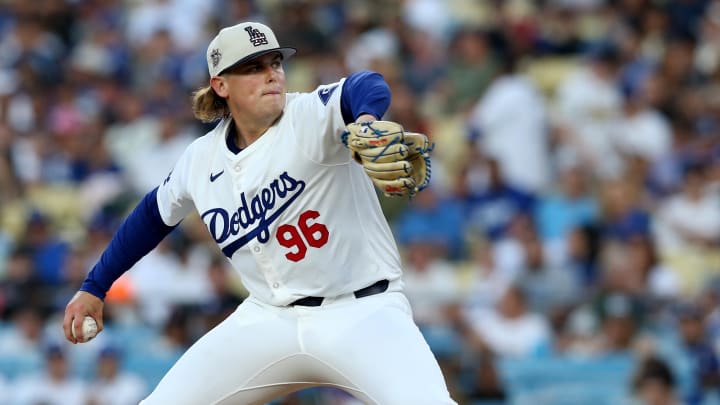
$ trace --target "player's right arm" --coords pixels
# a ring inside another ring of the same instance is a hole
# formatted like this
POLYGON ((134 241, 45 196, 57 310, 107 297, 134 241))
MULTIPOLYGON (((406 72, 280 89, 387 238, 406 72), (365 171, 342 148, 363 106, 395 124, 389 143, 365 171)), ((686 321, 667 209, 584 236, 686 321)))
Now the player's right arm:
MULTIPOLYGON (((98 332, 103 329, 103 301, 112 284, 138 261, 157 246, 177 225, 181 219, 194 207, 187 191, 186 180, 190 171, 191 146, 185 152, 176 165, 174 169, 161 185, 150 192, 143 198, 117 230, 109 244, 82 284, 79 291, 75 294, 66 307, 63 323, 63 327, 66 339, 74 344, 80 341, 73 337, 71 329, 74 319, 82 320, 88 315, 94 318, 98 325, 98 332), (161 215, 161 204, 165 204, 164 211, 165 215, 161 215)), ((75 322, 76 336, 81 336, 81 322, 75 322)))
MULTIPOLYGON (((92 316, 98 324, 98 331, 102 330, 103 326, 102 317, 103 299, 115 280, 158 245, 163 238, 176 227, 166 225, 161 218, 158 208, 156 188, 145 196, 116 232, 112 240, 84 281, 80 289, 67 305, 63 322, 63 327, 66 338, 75 344, 78 340, 72 337, 71 327, 73 319, 82 319, 87 315, 92 316)), ((76 336, 80 336, 79 330, 81 322, 76 322, 76 336)))

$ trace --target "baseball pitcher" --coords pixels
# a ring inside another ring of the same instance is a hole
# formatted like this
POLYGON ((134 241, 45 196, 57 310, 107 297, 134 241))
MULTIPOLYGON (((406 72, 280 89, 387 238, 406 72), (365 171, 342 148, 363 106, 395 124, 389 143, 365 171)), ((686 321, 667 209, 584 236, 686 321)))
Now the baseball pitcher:
POLYGON ((195 209, 223 253, 236 267, 250 295, 233 314, 190 347, 142 404, 261 404, 294 391, 322 385, 339 387, 366 403, 389 405, 453 404, 437 362, 412 319, 411 308, 402 292, 401 265, 398 250, 375 193, 374 185, 387 195, 409 196, 426 187, 430 174, 428 154, 431 148, 425 135, 407 132, 399 124, 380 120, 390 103, 390 90, 381 75, 366 70, 307 93, 287 93, 282 62, 295 53, 295 48, 280 47, 272 30, 261 23, 247 22, 222 29, 210 43, 206 54, 211 83, 194 95, 194 113, 201 121, 220 121, 215 128, 189 146, 162 184, 145 196, 121 227, 66 309, 63 326, 66 338, 73 343, 83 342, 81 322, 72 322, 91 315, 102 331, 103 298, 115 280, 155 246, 189 213, 195 209), (251 254, 258 266, 252 269, 236 265, 251 254))

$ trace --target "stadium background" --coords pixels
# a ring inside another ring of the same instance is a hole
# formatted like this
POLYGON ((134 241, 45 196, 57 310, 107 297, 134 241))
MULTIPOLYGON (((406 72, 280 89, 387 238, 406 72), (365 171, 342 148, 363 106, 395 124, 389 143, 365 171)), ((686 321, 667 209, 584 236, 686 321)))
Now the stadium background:
MULTIPOLYGON (((442 366, 454 397, 462 404, 719 404, 720 309, 720 1, 692 0, 485 0, 332 1, 328 0, 0 0, 0 404, 36 403, 47 392, 56 404, 130 404, 149 391, 182 351, 235 307, 246 294, 198 219, 191 218, 117 283, 106 300, 106 331, 89 344, 74 346, 61 343, 62 310, 130 208, 164 178, 185 146, 210 128, 192 119, 190 92, 206 83, 205 47, 218 28, 244 20, 264 21, 275 29, 281 42, 300 49, 286 67, 290 91, 307 91, 355 71, 371 68, 383 73, 394 93, 388 117, 435 140, 432 186, 412 201, 381 199, 405 261, 407 290, 416 318, 442 366)), ((350 404, 356 402, 336 390, 314 388, 276 402, 284 404, 350 404)))

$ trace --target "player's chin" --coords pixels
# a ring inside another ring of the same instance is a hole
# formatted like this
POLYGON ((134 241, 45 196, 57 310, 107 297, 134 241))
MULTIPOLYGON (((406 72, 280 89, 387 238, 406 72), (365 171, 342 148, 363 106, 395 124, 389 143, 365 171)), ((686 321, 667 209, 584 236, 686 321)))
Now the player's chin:
POLYGON ((277 95, 268 95, 263 97, 263 107, 268 113, 273 114, 279 114, 283 110, 285 105, 285 101, 284 97, 277 95))

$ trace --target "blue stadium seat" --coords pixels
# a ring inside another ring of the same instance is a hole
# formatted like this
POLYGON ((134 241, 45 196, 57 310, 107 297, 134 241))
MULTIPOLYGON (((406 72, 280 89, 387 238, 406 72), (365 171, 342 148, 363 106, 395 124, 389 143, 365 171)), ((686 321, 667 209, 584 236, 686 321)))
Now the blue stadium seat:
POLYGON ((144 380, 148 387, 153 388, 157 385, 165 374, 174 364, 178 360, 179 356, 162 356, 139 353, 139 354, 134 353, 127 356, 123 362, 123 369, 137 375, 144 380))
POLYGON ((619 355, 590 359, 579 359, 559 357, 553 358, 511 360, 507 358, 498 363, 499 370, 507 389, 514 401, 518 400, 527 401, 521 403, 550 403, 554 404, 567 403, 604 405, 617 402, 618 398, 622 398, 629 386, 631 375, 634 369, 634 359, 630 356, 619 355))
POLYGON ((1 374, 10 379, 16 378, 17 376, 30 374, 41 371, 44 366, 44 362, 41 356, 12 355, 12 356, 5 355, 0 357, 0 374, 1 374))
POLYGON ((618 405, 623 403, 628 396, 627 388, 620 386, 615 387, 601 384, 560 384, 555 386, 542 388, 533 392, 528 392, 513 398, 512 405, 618 405))
POLYGON ((158 329, 148 326, 138 325, 136 326, 110 326, 103 332, 109 335, 112 341, 126 353, 131 353, 144 352, 148 343, 156 340, 159 335, 158 329))

